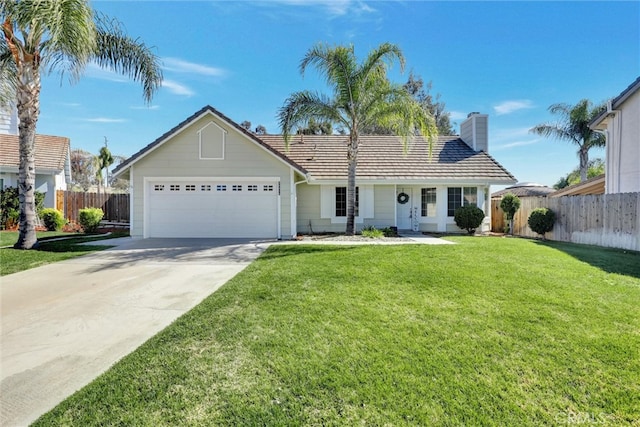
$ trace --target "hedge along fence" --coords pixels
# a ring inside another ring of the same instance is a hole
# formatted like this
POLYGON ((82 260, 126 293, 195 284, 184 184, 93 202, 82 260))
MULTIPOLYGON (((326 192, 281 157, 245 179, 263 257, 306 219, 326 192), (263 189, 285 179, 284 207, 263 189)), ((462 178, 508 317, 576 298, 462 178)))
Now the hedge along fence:
MULTIPOLYGON (((545 207, 554 211, 556 215, 556 222, 552 231, 546 234, 547 240, 552 240, 619 248, 640 251, 640 193, 622 193, 620 194, 569 196, 559 197, 527 197, 521 198, 521 205, 514 217, 514 235, 525 237, 540 237, 528 227, 527 221, 530 214, 536 208, 545 207)), ((492 200, 492 213, 494 217, 504 218, 504 212, 499 208, 500 200, 492 200)), ((503 221, 492 221, 492 231, 503 232, 503 228, 493 228, 496 224, 503 226, 503 221)))
POLYGON ((56 208, 64 213, 64 217, 69 221, 78 222, 78 213, 80 209, 89 208, 99 208, 103 210, 104 214, 103 220, 114 222, 129 222, 130 210, 130 194, 118 194, 90 193, 66 191, 58 190, 56 196, 56 208))

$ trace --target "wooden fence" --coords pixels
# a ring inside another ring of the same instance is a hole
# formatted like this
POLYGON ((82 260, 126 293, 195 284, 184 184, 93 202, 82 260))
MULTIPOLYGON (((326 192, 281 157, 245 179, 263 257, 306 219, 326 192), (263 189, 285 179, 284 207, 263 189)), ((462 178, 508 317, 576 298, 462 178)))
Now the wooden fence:
MULTIPOLYGON (((554 211, 556 215, 556 220, 553 230, 545 235, 547 239, 552 240, 595 245, 640 251, 640 193, 623 193, 619 194, 569 196, 559 197, 531 197, 521 198, 521 205, 514 218, 514 235, 526 237, 539 237, 536 233, 532 232, 527 223, 530 214, 535 208, 545 207, 554 211)), ((500 200, 492 200, 492 231, 503 232, 505 223, 503 211, 499 208, 500 200)))
POLYGON ((56 194, 56 208, 64 213, 64 217, 69 221, 78 222, 78 211, 84 208, 101 208, 104 212, 104 216, 103 220, 115 222, 129 222, 129 218, 130 212, 129 208, 130 198, 130 194, 118 194, 90 193, 67 191, 58 190, 56 194))

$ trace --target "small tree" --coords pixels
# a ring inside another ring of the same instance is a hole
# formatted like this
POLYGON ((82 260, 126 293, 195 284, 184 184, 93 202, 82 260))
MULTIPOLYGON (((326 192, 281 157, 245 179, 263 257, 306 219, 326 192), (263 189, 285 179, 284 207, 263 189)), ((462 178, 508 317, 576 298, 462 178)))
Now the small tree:
POLYGON ((470 234, 474 234, 476 229, 481 225, 484 219, 485 215, 482 209, 472 205, 461 207, 455 210, 454 215, 454 219, 456 224, 459 228, 464 229, 470 234))
POLYGON ((537 208, 532 211, 528 219, 528 223, 531 230, 541 235, 544 240, 545 238, 545 233, 552 230, 555 222, 555 213, 551 210, 547 208, 537 208))
POLYGON ((509 223, 509 234, 513 236, 513 219, 515 214, 521 205, 521 201, 518 197, 511 193, 507 193, 501 200, 500 207, 504 212, 509 223))

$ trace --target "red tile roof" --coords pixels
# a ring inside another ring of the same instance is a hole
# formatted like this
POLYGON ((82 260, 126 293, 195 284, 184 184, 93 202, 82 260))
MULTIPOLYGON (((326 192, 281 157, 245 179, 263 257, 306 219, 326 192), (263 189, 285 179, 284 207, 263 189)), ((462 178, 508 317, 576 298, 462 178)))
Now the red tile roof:
MULTIPOLYGON (((394 136, 377 136, 369 135, 361 137, 358 159, 357 176, 359 180, 432 180, 436 181, 453 180, 465 180, 512 183, 516 181, 514 177, 494 159, 484 152, 475 152, 457 136, 441 136, 434 142, 431 160, 429 159, 428 144, 423 138, 419 137, 410 142, 405 154, 400 137, 394 136)), ((293 136, 287 151, 281 135, 259 135, 260 139, 307 170, 312 179, 329 180, 343 180, 347 178, 347 136, 339 135, 293 136)))
MULTIPOLYGON (((70 143, 69 138, 56 136, 40 135, 36 135, 35 144, 35 164, 36 170, 41 169, 60 171, 64 170, 65 162, 69 153, 70 143)), ((19 168, 19 137, 16 135, 0 134, 0 166, 19 168)))

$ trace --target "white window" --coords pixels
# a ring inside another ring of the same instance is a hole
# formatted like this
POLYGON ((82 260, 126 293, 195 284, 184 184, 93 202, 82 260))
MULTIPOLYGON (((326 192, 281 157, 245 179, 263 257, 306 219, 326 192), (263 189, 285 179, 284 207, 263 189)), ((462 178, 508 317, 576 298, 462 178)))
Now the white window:
POLYGON ((254 191, 252 192, 258 191, 258 186, 256 185, 247 185, 247 191, 254 191))
POLYGON ((263 191, 267 192, 271 192, 274 191, 274 186, 272 185, 263 185, 263 191))
POLYGON ((227 191, 227 186, 225 185, 220 184, 216 186, 216 191, 227 191))
POLYGON ((185 185, 185 190, 188 191, 195 191, 196 189, 196 185, 192 184, 189 184, 185 185))
POLYGON ((422 188, 421 191, 422 200, 421 201, 421 217, 436 217, 436 188, 422 188))
POLYGON ((462 206, 468 206, 470 205, 477 206, 477 187, 449 187, 448 190, 448 200, 447 211, 449 217, 453 217, 456 209, 462 206))
POLYGON ((154 187, 154 191, 164 191, 165 186, 163 185, 165 184, 155 184, 154 187))
POLYGON ((236 184, 232 185, 232 191, 239 191, 237 192, 242 191, 242 187, 244 186, 241 185, 236 184))
POLYGON ((170 191, 180 191, 180 185, 178 184, 171 184, 170 187, 170 191))
POLYGON ((207 184, 202 184, 200 190, 203 191, 211 191, 211 185, 207 184))

